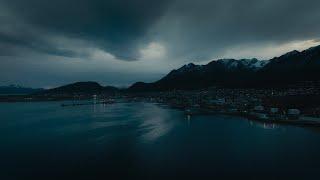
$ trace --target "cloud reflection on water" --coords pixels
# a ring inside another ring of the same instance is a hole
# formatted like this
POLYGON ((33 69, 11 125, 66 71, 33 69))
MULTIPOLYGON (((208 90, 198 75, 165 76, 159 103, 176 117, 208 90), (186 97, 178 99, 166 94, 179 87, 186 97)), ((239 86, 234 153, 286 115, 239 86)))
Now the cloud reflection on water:
POLYGON ((175 121, 172 120, 169 111, 165 109, 163 109, 153 104, 148 104, 144 109, 143 107, 139 113, 138 111, 138 114, 143 120, 139 126, 144 132, 141 136, 141 138, 145 141, 154 141, 170 132, 170 131, 174 126, 175 121))

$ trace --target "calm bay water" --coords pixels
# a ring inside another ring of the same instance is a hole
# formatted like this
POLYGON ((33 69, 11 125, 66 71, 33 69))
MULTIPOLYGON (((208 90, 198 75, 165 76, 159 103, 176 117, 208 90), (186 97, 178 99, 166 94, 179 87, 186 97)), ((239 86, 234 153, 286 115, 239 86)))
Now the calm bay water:
POLYGON ((39 103, 0 103, 0 179, 6 180, 17 179, 134 179, 139 178, 144 179, 194 177, 210 178, 215 177, 223 178, 272 179, 317 179, 320 168, 320 132, 315 129, 308 129, 290 126, 267 125, 251 122, 244 118, 225 116, 201 116, 188 119, 183 112, 155 104, 145 103, 118 103, 110 105, 83 106, 73 107, 60 107, 61 102, 43 102, 39 103))

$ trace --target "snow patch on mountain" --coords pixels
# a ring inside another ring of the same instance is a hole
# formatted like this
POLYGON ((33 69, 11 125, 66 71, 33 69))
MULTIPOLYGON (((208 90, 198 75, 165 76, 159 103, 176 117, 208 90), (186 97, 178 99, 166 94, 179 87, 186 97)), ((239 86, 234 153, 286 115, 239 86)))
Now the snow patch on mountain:
POLYGON ((222 64, 226 66, 227 68, 232 69, 242 67, 249 69, 257 70, 263 67, 267 64, 269 63, 269 61, 265 61, 259 60, 255 58, 251 59, 243 59, 239 60, 231 59, 221 59, 217 61, 217 62, 222 64))
POLYGON ((247 69, 251 70, 256 71, 262 68, 270 62, 268 61, 264 61, 253 58, 254 59, 243 59, 239 60, 231 59, 222 59, 210 62, 209 64, 205 65, 196 65, 192 63, 187 64, 178 69, 172 71, 171 74, 181 74, 189 72, 205 71, 206 67, 210 64, 212 65, 217 63, 221 65, 227 69, 233 70, 240 69, 247 69))

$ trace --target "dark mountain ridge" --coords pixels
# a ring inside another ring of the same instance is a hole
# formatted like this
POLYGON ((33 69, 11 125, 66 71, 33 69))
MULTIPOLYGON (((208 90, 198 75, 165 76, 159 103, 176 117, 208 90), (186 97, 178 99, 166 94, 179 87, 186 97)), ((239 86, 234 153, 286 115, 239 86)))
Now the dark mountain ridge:
POLYGON ((300 52, 298 51, 292 51, 279 57, 274 58, 270 60, 270 63, 260 70, 258 74, 259 79, 258 80, 266 82, 266 84, 274 85, 278 85, 298 82, 301 81, 320 81, 320 46, 316 46, 300 52))
POLYGON ((101 86, 99 83, 95 82, 89 81, 87 82, 78 82, 51 89, 39 93, 37 93, 41 95, 48 94, 46 95, 65 94, 70 94, 68 95, 75 94, 83 94, 88 95, 104 93, 114 93, 118 91, 119 89, 115 87, 109 86, 101 86))
POLYGON ((133 92, 140 91, 157 91, 179 89, 183 90, 204 88, 212 86, 217 86, 242 88, 251 87, 278 87, 285 86, 302 81, 320 81, 320 46, 316 46, 300 52, 295 50, 278 57, 276 57, 266 61, 262 61, 255 59, 243 59, 239 60, 231 59, 225 59, 215 60, 205 65, 196 65, 192 63, 185 65, 178 69, 172 71, 167 75, 161 79, 153 83, 147 83, 139 82, 132 85, 128 90, 133 92))

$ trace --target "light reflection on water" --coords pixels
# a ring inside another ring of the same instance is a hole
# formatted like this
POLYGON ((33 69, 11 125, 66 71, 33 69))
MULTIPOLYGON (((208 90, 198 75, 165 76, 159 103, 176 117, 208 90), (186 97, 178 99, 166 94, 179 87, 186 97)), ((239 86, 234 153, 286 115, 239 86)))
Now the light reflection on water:
POLYGON ((157 106, 153 104, 150 104, 148 108, 150 109, 146 110, 147 109, 141 109, 141 111, 136 113, 142 121, 139 126, 139 128, 144 130, 146 132, 141 135, 142 139, 146 141, 154 141, 159 138, 165 135, 174 127, 174 122, 176 121, 172 121, 171 117, 168 111, 157 106))
POLYGON ((171 112, 174 112, 164 108, 156 104, 142 103, 122 103, 119 108, 119 104, 96 104, 92 106, 92 117, 95 120, 90 123, 89 130, 100 129, 106 129, 105 133, 96 138, 97 141, 102 142, 107 139, 109 133, 107 129, 110 128, 121 127, 128 128, 132 126, 137 128, 135 128, 138 133, 141 140, 145 142, 150 142, 154 141, 170 132, 175 125, 176 121, 171 120, 177 115, 171 112))
POLYGON ((263 122, 255 121, 248 120, 248 121, 250 125, 250 126, 262 128, 267 130, 268 129, 273 130, 281 128, 284 129, 286 128, 283 126, 278 125, 280 124, 271 123, 267 123, 263 122))

